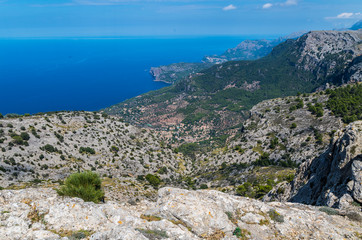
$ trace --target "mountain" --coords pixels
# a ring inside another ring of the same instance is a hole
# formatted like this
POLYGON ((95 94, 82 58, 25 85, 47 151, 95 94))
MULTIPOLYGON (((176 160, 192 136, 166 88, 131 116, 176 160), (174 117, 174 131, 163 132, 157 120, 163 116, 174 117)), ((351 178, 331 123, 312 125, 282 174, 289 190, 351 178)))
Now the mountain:
POLYGON ((228 61, 245 60, 254 60, 265 56, 272 51, 273 47, 288 39, 293 39, 299 37, 307 32, 301 31, 273 40, 267 40, 263 39, 259 40, 246 40, 242 42, 234 48, 229 49, 220 55, 216 55, 206 56, 203 58, 201 63, 175 63, 168 65, 156 67, 151 67, 150 74, 154 77, 155 81, 161 81, 172 84, 181 79, 194 75, 199 72, 210 67, 215 64, 223 63, 228 61))
POLYGON ((198 74, 179 81, 174 85, 142 95, 99 112, 56 112, 32 115, 0 115, 0 239, 221 239, 324 239, 361 239, 362 173, 362 135, 361 31, 319 31, 308 33, 297 39, 288 40, 276 46, 268 56, 254 61, 235 61, 216 65, 198 74), (105 197, 102 203, 85 202, 78 198, 59 196, 56 190, 70 174, 89 170, 99 174, 105 197))
POLYGON ((230 135, 236 129, 242 125, 243 121, 249 117, 249 110, 256 104, 262 100, 293 95, 299 92, 311 92, 328 84, 338 85, 352 81, 360 81, 361 67, 361 31, 317 31, 310 32, 295 40, 291 39, 276 46, 268 56, 254 61, 233 61, 213 66, 192 77, 178 81, 176 84, 162 89, 144 94, 103 110, 107 113, 121 116, 128 122, 140 126, 150 126, 167 131, 171 138, 175 140, 188 142, 203 141, 218 141, 219 136, 230 135))
POLYGON ((362 20, 359 21, 353 25, 350 29, 351 30, 358 30, 362 28, 362 20))

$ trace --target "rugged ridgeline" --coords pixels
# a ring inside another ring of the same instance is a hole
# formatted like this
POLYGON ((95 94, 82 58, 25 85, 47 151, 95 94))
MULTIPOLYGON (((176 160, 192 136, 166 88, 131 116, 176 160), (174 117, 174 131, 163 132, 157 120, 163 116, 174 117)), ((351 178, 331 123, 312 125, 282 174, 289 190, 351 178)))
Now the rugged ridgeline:
POLYGON ((150 74, 154 77, 155 81, 161 81, 172 84, 181 79, 195 75, 201 71, 206 69, 210 67, 215 64, 220 64, 228 61, 247 60, 254 60, 265 56, 269 54, 275 46, 283 42, 288 39, 296 38, 302 35, 307 32, 298 32, 273 40, 268 40, 264 39, 258 40, 246 40, 242 42, 234 48, 229 49, 220 55, 215 55, 205 56, 200 63, 173 63, 173 64, 156 67, 151 67, 150 74))
POLYGON ((191 142, 203 140, 217 142, 219 137, 224 134, 233 134, 249 116, 249 111, 254 105, 263 100, 286 96, 294 95, 300 92, 311 92, 316 89, 323 88, 328 84, 333 84, 337 85, 348 82, 361 80, 361 31, 319 31, 308 33, 295 40, 289 40, 275 47, 269 56, 253 61, 234 61, 214 66, 191 78, 182 80, 171 86, 139 96, 105 109, 105 112, 121 116, 128 122, 140 126, 150 126, 168 131, 169 137, 175 141, 183 141, 191 142))
POLYGON ((271 203, 265 203, 251 199, 233 196, 217 191, 204 190, 194 191, 183 190, 174 188, 164 188, 159 190, 157 203, 144 201, 135 206, 124 203, 110 202, 103 204, 86 203, 77 198, 59 197, 53 189, 41 189, 7 190, 0 191, 0 208, 1 212, 0 227, 0 239, 89 239, 93 240, 106 239, 122 240, 149 239, 186 239, 190 240, 205 239, 213 240, 222 239, 288 239, 292 240, 297 239, 360 239, 362 235, 361 217, 355 213, 338 211, 330 208, 320 208, 299 204, 275 202, 271 203))
POLYGON ((104 183, 107 189, 107 197, 111 199, 118 199, 122 198, 131 199, 150 197, 156 193, 152 187, 146 186, 144 176, 150 173, 157 174, 164 183, 174 180, 187 172, 189 167, 182 157, 170 150, 156 132, 131 126, 126 123, 121 122, 119 118, 88 112, 60 112, 36 116, 21 117, 13 119, 0 119, 0 187, 15 188, 20 188, 38 185, 52 185, 61 181, 70 174, 78 171, 91 170, 100 174, 105 179, 104 183))
POLYGON ((315 205, 324 205, 346 209, 350 208, 353 204, 358 206, 362 201, 362 121, 358 121, 351 124, 342 131, 336 131, 329 147, 318 157, 307 161, 300 166, 293 181, 288 184, 283 183, 278 186, 275 191, 270 192, 264 199, 269 200, 277 199, 278 200, 297 202, 315 205))

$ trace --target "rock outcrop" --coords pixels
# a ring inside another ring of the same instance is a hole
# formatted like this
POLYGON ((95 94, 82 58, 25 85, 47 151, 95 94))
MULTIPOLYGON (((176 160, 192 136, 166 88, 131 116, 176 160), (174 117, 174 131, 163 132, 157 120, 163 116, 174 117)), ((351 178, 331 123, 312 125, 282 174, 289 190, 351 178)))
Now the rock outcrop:
POLYGON ((268 200, 272 199, 285 200, 307 204, 320 205, 326 205, 332 207, 337 207, 343 209, 347 209, 354 205, 362 204, 362 120, 349 124, 345 130, 336 132, 329 148, 319 157, 310 160, 302 164, 298 170, 294 179, 291 183, 284 186, 279 186, 279 188, 283 188, 284 194, 277 194, 277 189, 271 192, 265 199, 268 200))
POLYGON ((94 240, 105 239, 123 239, 127 240, 144 239, 236 239, 240 238, 245 239, 358 239, 362 234, 360 222, 338 215, 329 215, 322 209, 301 204, 276 202, 272 203, 264 203, 256 200, 228 195, 222 192, 205 190, 197 191, 190 191, 173 188, 166 188, 160 189, 157 203, 143 201, 135 207, 125 203, 109 202, 102 204, 89 203, 77 198, 59 197, 53 189, 39 188, 41 189, 7 190, 0 191, 0 239, 50 239, 79 239, 86 238, 94 240))

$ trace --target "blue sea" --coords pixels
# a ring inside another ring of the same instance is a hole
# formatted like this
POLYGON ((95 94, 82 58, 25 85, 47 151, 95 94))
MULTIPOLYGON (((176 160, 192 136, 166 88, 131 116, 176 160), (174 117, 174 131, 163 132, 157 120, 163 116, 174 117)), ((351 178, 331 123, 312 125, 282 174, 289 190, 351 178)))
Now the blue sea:
POLYGON ((153 81, 149 73, 150 67, 180 62, 199 62, 204 55, 219 54, 246 39, 274 38, 266 36, 234 36, 222 37, 151 37, 103 38, 27 39, 0 39, 0 114, 15 113, 21 114, 65 110, 80 110, 95 111, 112 105, 146 92, 167 86, 167 84, 153 81))

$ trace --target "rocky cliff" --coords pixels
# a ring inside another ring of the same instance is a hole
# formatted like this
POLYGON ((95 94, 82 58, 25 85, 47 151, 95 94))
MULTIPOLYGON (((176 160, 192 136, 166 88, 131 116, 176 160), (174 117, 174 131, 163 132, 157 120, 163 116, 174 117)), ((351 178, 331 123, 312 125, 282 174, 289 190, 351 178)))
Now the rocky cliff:
POLYGON ((190 191, 173 188, 164 188, 159 190, 157 203, 144 201, 136 205, 132 205, 122 202, 107 202, 103 204, 89 203, 77 198, 59 197, 53 189, 37 188, 39 189, 9 190, 0 191, 0 239, 46 239, 50 240, 61 239, 120 239, 124 240, 145 239, 230 239, 343 239, 359 239, 362 233, 361 228, 361 216, 357 213, 344 213, 325 208, 320 208, 294 203, 265 203, 251 199, 233 196, 216 191, 203 190, 199 191, 190 191))
POLYGON ((326 205, 332 207, 336 207, 344 209, 354 205, 357 206, 362 204, 362 120, 348 125, 346 129, 337 131, 334 136, 329 147, 321 156, 309 160, 302 164, 298 170, 294 179, 291 183, 278 188, 283 189, 283 193, 279 195, 277 189, 269 193, 265 200, 275 199, 317 205, 326 205))

